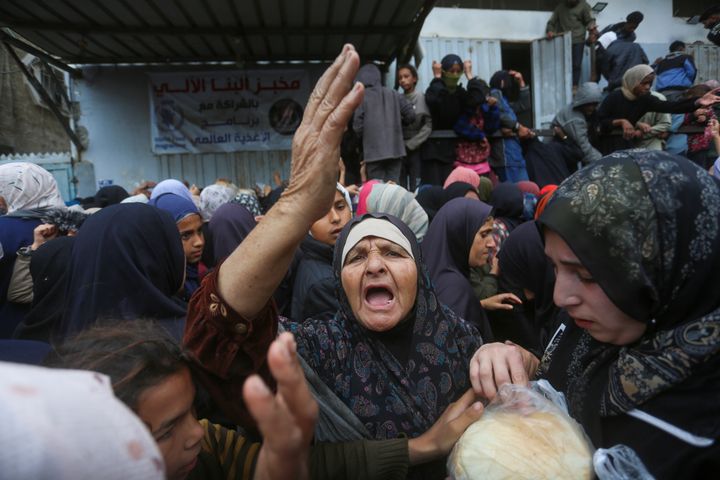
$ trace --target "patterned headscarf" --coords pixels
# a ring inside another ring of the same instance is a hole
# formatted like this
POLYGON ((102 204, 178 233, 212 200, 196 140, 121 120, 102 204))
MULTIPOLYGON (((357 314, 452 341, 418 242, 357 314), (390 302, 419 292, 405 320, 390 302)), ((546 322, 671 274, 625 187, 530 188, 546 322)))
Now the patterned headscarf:
POLYGON ((46 210, 52 208, 66 209, 59 191, 56 181, 50 172, 35 164, 24 162, 14 162, 0 165, 0 194, 5 200, 8 206, 8 215, 19 211, 46 210))
MULTIPOLYGON (((628 150, 614 153, 572 175, 559 186, 539 220, 540 225, 560 235, 614 304, 628 316, 649 324, 647 331, 637 344, 619 347, 596 342, 583 330, 579 342, 573 342, 568 358, 581 358, 582 367, 567 372, 570 377, 569 391, 591 391, 593 382, 602 382, 599 411, 604 416, 628 411, 664 391, 685 381, 720 352, 720 298, 712 288, 720 284, 720 185, 705 171, 686 159, 660 151, 628 150), (590 387, 582 388, 584 382, 590 382, 590 387)), ((569 395, 571 408, 590 400, 569 395)))
POLYGON ((223 185, 216 184, 205 187, 200 194, 200 210, 204 221, 210 221, 215 211, 222 205, 230 202, 236 194, 236 189, 223 185))
POLYGON ((256 195, 252 190, 242 189, 238 191, 237 195, 233 198, 231 202, 239 204, 243 206, 248 209, 253 216, 260 216, 264 214, 262 210, 260 204, 256 195))
POLYGON ((292 323, 287 327, 297 335, 298 351, 332 390, 354 413, 375 439, 395 439, 401 432, 412 438, 423 433, 432 426, 449 404, 461 396, 469 386, 469 359, 480 344, 478 332, 466 322, 457 318, 453 312, 439 303, 422 258, 420 247, 412 232, 402 221, 389 215, 369 214, 347 223, 336 243, 333 267, 340 310, 332 320, 307 320, 302 324, 292 323), (398 228, 411 244, 417 270, 418 285, 415 305, 408 318, 388 332, 372 332, 364 328, 355 317, 341 282, 342 252, 351 230, 367 218, 384 219, 398 228), (399 361, 393 350, 393 345, 399 345, 408 355, 407 361, 399 361))
POLYGON ((399 218, 412 230, 418 240, 421 242, 427 231, 429 222, 427 214, 415 199, 413 194, 402 187, 398 185, 390 184, 378 184, 373 187, 366 203, 367 207, 367 213, 386 213, 399 218))

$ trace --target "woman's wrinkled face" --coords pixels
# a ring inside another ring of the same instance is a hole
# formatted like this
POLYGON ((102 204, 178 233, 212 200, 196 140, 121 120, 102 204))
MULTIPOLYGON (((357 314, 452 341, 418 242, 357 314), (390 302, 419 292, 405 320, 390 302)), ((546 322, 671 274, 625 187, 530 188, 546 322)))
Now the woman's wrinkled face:
POLYGON ((493 229, 493 218, 488 218, 481 228, 477 232, 473 240, 468 257, 468 263, 470 267, 480 267, 486 264, 490 255, 496 246, 492 233, 493 229))
POLYGON ((643 79, 633 90, 634 95, 639 96, 643 96, 649 94, 654 80, 655 76, 654 74, 650 74, 643 78, 643 79))
POLYGON ((344 226, 349 222, 352 217, 352 213, 343 195, 338 191, 336 191, 333 205, 330 210, 325 216, 318 220, 311 226, 310 231, 311 235, 317 240, 328 245, 333 246, 344 226))
POLYGON ((348 253, 341 274, 342 286, 354 315, 361 325, 369 330, 379 332, 388 331, 400 323, 413 309, 417 293, 417 268, 414 260, 402 247, 390 241, 375 237, 366 237, 355 245, 348 253))
POLYGON ((204 236, 202 228, 203 224, 202 218, 197 214, 192 214, 177 222, 177 226, 180 234, 187 263, 192 264, 196 263, 201 260, 204 246, 204 236))
POLYGON ((189 369, 185 368, 169 376, 160 383, 143 391, 138 400, 136 413, 148 427, 162 454, 166 468, 166 473, 169 480, 184 480, 196 466, 201 447, 201 441, 204 436, 204 429, 196 418, 193 404, 195 396, 195 390, 189 369))
POLYGON ((412 93, 414 90, 418 80, 418 78, 413 75, 412 71, 406 68, 403 68, 398 71, 398 83, 401 87, 405 93, 412 93))
POLYGON ((579 327, 586 329, 591 336, 599 341, 615 345, 626 345, 636 342, 646 331, 646 324, 632 318, 620 310, 608 297, 589 271, 585 268, 564 240, 552 230, 545 230, 545 253, 555 267, 556 278, 554 292, 554 301, 557 306, 565 309, 579 327))

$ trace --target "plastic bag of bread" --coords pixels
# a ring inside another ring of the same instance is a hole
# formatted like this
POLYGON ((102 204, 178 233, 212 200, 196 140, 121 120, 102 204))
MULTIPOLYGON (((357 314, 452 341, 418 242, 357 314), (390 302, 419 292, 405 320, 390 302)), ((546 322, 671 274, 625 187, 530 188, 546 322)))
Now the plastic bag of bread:
POLYGON ((487 480, 510 479, 565 479, 580 480, 593 478, 593 447, 579 424, 568 415, 564 396, 555 390, 547 381, 542 380, 525 387, 508 384, 502 386, 493 402, 486 408, 482 417, 468 428, 456 444, 448 461, 448 472, 451 479, 462 480, 478 479, 487 480))

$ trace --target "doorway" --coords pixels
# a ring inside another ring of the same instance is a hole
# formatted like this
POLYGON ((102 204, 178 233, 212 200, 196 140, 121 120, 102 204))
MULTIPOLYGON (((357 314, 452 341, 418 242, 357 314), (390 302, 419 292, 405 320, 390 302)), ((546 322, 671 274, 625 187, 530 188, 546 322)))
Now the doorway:
MULTIPOLYGON (((521 73, 525 82, 529 87, 532 83, 532 62, 531 43, 527 42, 501 42, 502 70, 515 70, 521 73)), ((532 97, 534 94, 531 87, 530 92, 531 98, 529 110, 522 112, 516 112, 519 122, 527 127, 538 128, 533 125, 533 120, 532 97)))

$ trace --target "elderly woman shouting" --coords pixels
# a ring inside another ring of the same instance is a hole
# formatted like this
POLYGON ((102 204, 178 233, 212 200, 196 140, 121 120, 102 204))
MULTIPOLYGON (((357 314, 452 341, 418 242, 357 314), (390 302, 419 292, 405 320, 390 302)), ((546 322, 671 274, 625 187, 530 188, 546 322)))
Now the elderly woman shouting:
POLYGON ((240 404, 242 380, 257 371, 270 383, 266 361, 267 348, 280 329, 292 331, 308 379, 321 406, 321 426, 315 431, 318 440, 388 439, 407 434, 409 461, 418 462, 443 456, 469 423, 481 416, 482 404, 473 402, 468 373, 469 361, 480 342, 476 329, 439 304, 423 265, 420 248, 411 229, 390 215, 366 215, 346 225, 336 243, 333 266, 340 309, 331 320, 297 319, 301 324, 278 317, 270 297, 284 275, 294 252, 313 223, 327 212, 335 194, 339 146, 345 124, 363 97, 363 84, 351 85, 360 61, 354 48, 348 44, 317 84, 307 104, 304 117, 294 139, 291 180, 282 197, 239 247, 206 279, 190 304, 184 342, 203 369, 200 373, 218 407, 237 424, 252 425, 240 404))

